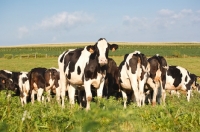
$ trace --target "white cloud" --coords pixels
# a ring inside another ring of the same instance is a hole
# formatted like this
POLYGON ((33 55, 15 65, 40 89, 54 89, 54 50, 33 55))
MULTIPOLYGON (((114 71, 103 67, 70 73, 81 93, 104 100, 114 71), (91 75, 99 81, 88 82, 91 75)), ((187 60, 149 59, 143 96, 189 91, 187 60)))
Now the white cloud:
POLYGON ((132 17, 132 18, 129 16, 124 16, 123 20, 123 24, 129 27, 131 27, 136 30, 142 30, 148 28, 148 23, 147 25, 148 19, 147 18, 141 17, 142 18, 136 17, 132 17))
POLYGON ((18 32, 18 38, 22 39, 24 36, 28 34, 29 30, 27 27, 23 26, 24 27, 19 27, 18 32))
POLYGON ((83 24, 87 24, 93 21, 93 17, 89 16, 87 13, 81 12, 75 12, 71 13, 65 12, 61 12, 63 13, 59 13, 50 17, 44 19, 37 25, 39 28, 50 29, 64 28, 66 29, 67 27, 67 29, 72 27, 76 27, 83 24))
POLYGON ((162 9, 158 12, 160 16, 166 16, 164 17, 168 16, 171 16, 174 12, 168 9, 162 9))
POLYGON ((145 17, 135 17, 125 16, 123 20, 123 24, 129 27, 136 27, 139 29, 143 28, 147 29, 153 28, 151 29, 160 28, 166 28, 164 29, 171 28, 185 26, 192 26, 192 23, 195 22, 200 22, 200 11, 193 12, 191 9, 184 9, 177 12, 167 9, 160 9, 162 10, 158 11, 158 15, 157 17, 153 17, 149 18, 148 17, 144 18, 145 17))

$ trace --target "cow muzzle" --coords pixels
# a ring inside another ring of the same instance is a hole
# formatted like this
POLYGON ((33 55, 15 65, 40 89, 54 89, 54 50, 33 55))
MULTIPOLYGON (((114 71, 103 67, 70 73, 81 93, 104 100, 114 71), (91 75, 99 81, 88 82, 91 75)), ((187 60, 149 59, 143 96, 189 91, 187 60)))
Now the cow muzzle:
POLYGON ((99 57, 99 62, 100 66, 103 66, 107 64, 108 62, 106 58, 103 58, 99 57))

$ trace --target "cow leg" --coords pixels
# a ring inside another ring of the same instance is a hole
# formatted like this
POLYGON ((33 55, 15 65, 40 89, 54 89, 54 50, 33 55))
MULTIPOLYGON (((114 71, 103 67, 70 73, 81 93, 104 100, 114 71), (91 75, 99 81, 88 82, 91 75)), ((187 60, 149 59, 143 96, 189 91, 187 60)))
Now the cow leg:
POLYGON ((128 107, 127 106, 126 103, 127 105, 127 95, 125 91, 121 90, 122 94, 122 96, 124 104, 124 108, 128 107))
POLYGON ((24 106, 24 101, 22 100, 24 100, 22 95, 20 95, 20 99, 22 107, 24 106))
POLYGON ((60 85, 57 89, 56 87, 56 99, 58 103, 59 105, 60 103, 61 91, 60 85))
POLYGON ((97 90, 97 97, 102 98, 103 91, 104 85, 105 80, 103 79, 100 84, 99 88, 97 90))
POLYGON ((164 89, 162 89, 162 104, 165 105, 166 94, 166 90, 164 89))
MULTIPOLYGON (((133 79, 132 81, 131 79, 131 84, 134 94, 137 106, 139 106, 140 108, 141 104, 139 96, 138 84, 137 79, 133 79)), ((133 76, 133 78, 134 78, 134 77, 133 76)))
POLYGON ((67 82, 64 72, 61 71, 64 69, 60 69, 60 81, 61 87, 61 91, 59 92, 61 92, 60 96, 61 94, 62 104, 62 108, 66 107, 65 106, 65 103, 64 105, 65 102, 64 103, 65 100, 65 95, 66 97, 65 93, 67 89, 66 86, 67 84, 66 80, 67 82))
POLYGON ((158 85, 159 85, 157 81, 154 88, 153 86, 153 94, 152 105, 155 106, 156 104, 156 99, 158 92, 158 85))
POLYGON ((187 90, 187 101, 189 102, 190 101, 191 91, 189 90, 187 90))
POLYGON ((35 101, 34 97, 34 93, 35 95, 34 90, 32 90, 31 95, 31 101, 33 105, 34 103, 34 99, 35 101))
POLYGON ((153 106, 156 105, 156 101, 157 91, 157 84, 156 82, 155 84, 151 78, 148 78, 147 83, 153 90, 153 95, 152 104, 153 106))
POLYGON ((37 94, 37 99, 40 103, 42 99, 42 95, 44 90, 43 88, 39 88, 37 94))
POLYGON ((144 104, 145 99, 144 90, 144 81, 142 80, 143 81, 139 81, 139 96, 138 94, 139 98, 139 104, 143 106, 144 104))
POLYGON ((90 110, 90 103, 92 99, 91 85, 91 80, 86 81, 85 79, 84 81, 84 85, 86 96, 86 100, 87 102, 86 107, 86 111, 90 110))
POLYGON ((69 85, 68 89, 69 103, 73 105, 75 104, 75 98, 74 100, 75 96, 75 93, 76 87, 72 85, 69 85))
POLYGON ((51 90, 50 89, 46 91, 47 93, 47 101, 50 102, 50 94, 51 90))

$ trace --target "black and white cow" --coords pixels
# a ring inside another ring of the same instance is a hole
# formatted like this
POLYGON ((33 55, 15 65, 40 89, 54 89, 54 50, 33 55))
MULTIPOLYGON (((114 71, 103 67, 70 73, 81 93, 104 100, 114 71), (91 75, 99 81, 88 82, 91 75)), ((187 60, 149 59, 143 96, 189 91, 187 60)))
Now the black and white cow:
POLYGON ((20 90, 20 98, 22 106, 25 106, 23 105, 27 104, 28 98, 29 98, 30 86, 28 76, 28 72, 20 72, 21 74, 19 76, 19 83, 18 83, 20 90))
POLYGON ((137 105, 138 106, 144 105, 144 85, 147 79, 147 74, 149 71, 149 64, 145 55, 139 51, 134 51, 133 53, 127 54, 124 56, 124 60, 121 63, 119 67, 120 73, 120 84, 122 88, 122 90, 121 90, 124 102, 124 108, 126 108, 127 96, 125 90, 133 90, 133 91, 137 105))
MULTIPOLYGON (((197 79, 200 78, 200 77, 194 74, 190 73, 188 73, 190 77, 191 81, 190 82, 192 83, 190 91, 190 96, 193 96, 192 91, 199 91, 199 84, 197 83, 197 79)), ((177 89, 175 90, 169 90, 169 93, 172 95, 178 95, 176 96, 180 97, 180 92, 179 91, 181 90, 177 89)), ((183 91, 185 92, 188 90, 184 91, 186 90, 183 91)))
POLYGON ((37 94, 37 99, 40 103, 41 100, 43 100, 43 93, 46 92, 47 94, 47 101, 50 101, 50 93, 52 90, 55 94, 56 93, 55 90, 56 87, 59 87, 59 72, 54 68, 49 68, 49 69, 41 67, 36 67, 38 68, 34 68, 29 72, 30 90, 31 98, 31 102, 34 103, 34 95, 37 94))
POLYGON ((150 65, 150 70, 146 85, 149 91, 150 90, 151 96, 150 97, 151 102, 150 102, 153 106, 156 105, 156 97, 159 104, 160 102, 161 95, 162 97, 163 103, 165 103, 166 94, 164 88, 165 90, 166 76, 166 72, 168 68, 167 62, 165 58, 164 57, 157 54, 153 56, 149 58, 148 57, 148 61, 150 65), (153 97, 151 97, 152 95, 153 93, 153 97))
POLYGON ((10 90, 13 91, 15 88, 15 84, 14 86, 13 81, 4 77, 1 77, 0 75, 0 91, 5 90, 7 93, 9 89, 10 90))
POLYGON ((60 72, 61 85, 62 89, 61 95, 62 101, 62 107, 64 107, 64 101, 66 88, 68 90, 69 100, 70 100, 70 104, 74 104, 76 102, 74 101, 75 89, 76 89, 83 86, 86 94, 86 102, 87 100, 86 110, 90 110, 90 103, 92 99, 91 86, 91 85, 96 88, 97 88, 97 96, 102 97, 102 94, 104 83, 106 72, 106 68, 109 50, 115 50, 119 47, 118 46, 117 44, 109 44, 106 40, 105 38, 100 38, 96 43, 95 45, 91 46, 86 46, 82 48, 71 50, 66 51, 61 54, 58 59, 58 64, 60 72))
POLYGON ((187 101, 189 102, 190 100, 192 85, 194 82, 195 81, 191 78, 190 73, 189 71, 184 68, 180 66, 169 66, 168 70, 167 71, 166 78, 166 82, 165 89, 168 90, 179 90, 187 92, 187 101))
POLYGON ((14 87, 11 88, 13 89, 8 89, 14 92, 14 96, 19 96, 20 95, 20 91, 18 83, 19 83, 19 78, 20 72, 14 72, 6 70, 0 70, 0 77, 7 78, 5 79, 10 79, 13 83, 14 87))
POLYGON ((2 77, 6 79, 7 79, 7 90, 9 90, 13 91, 15 96, 20 96, 20 98, 22 106, 27 103, 28 93, 30 88, 29 85, 28 76, 28 72, 14 72, 6 70, 0 70, 0 77, 2 77))
POLYGON ((106 73, 105 84, 103 95, 107 97, 108 99, 111 96, 118 98, 120 97, 120 93, 121 93, 120 89, 119 76, 119 69, 116 63, 112 58, 108 58, 107 71, 106 73))

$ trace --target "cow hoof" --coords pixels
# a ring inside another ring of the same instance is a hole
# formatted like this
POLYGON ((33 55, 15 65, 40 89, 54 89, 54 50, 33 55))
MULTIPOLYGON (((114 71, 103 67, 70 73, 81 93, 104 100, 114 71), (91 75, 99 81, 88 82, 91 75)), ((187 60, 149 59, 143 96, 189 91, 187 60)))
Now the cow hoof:
POLYGON ((152 102, 152 106, 156 106, 156 102, 152 102))

